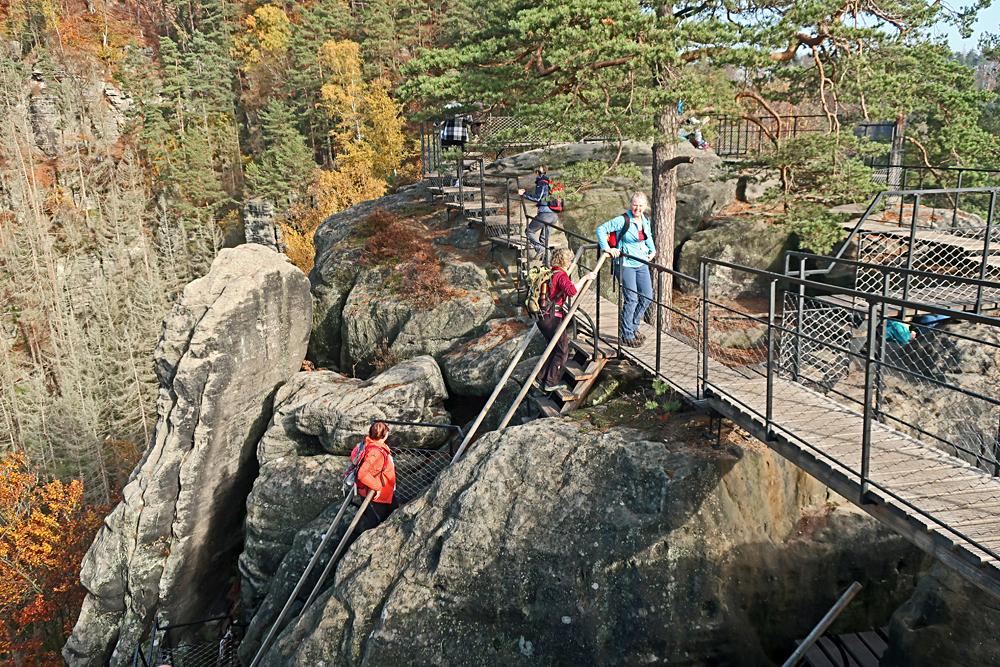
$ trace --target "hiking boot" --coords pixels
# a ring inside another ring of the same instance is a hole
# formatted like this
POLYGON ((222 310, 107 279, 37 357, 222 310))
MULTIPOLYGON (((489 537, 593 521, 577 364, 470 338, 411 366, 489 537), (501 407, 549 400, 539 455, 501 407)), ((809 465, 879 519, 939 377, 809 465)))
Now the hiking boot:
POLYGON ((646 336, 638 332, 635 335, 634 339, 639 345, 643 344, 646 340, 646 336))
POLYGON ((621 344, 626 347, 636 348, 640 347, 640 343, 636 339, 622 339, 621 344))
POLYGON ((549 392, 554 392, 560 390, 567 390, 568 388, 565 383, 560 383, 544 387, 544 391, 549 392))

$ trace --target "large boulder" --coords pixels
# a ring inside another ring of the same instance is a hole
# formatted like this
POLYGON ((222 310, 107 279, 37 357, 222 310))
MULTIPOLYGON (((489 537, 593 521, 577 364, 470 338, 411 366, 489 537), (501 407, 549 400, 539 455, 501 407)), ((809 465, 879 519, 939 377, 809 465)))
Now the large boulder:
POLYGON ((911 598, 895 612, 889 626, 888 648, 880 664, 886 667, 936 667, 950 665, 983 666, 1000 664, 1000 643, 997 639, 996 629, 1000 623, 1000 601, 969 583, 943 565, 936 563, 920 581, 911 598))
POLYGON ((338 368, 355 375, 365 375, 411 357, 429 353, 438 356, 459 340, 469 337, 494 315, 499 298, 485 270, 476 264, 480 258, 470 254, 463 236, 445 235, 442 226, 444 213, 423 201, 427 189, 411 188, 332 216, 318 228, 315 239, 317 251, 315 266, 310 275, 315 305, 309 356, 319 367, 338 368), (388 218, 382 211, 398 216, 400 228, 415 233, 427 242, 423 247, 432 257, 417 260, 422 263, 402 271, 398 265, 414 258, 410 255, 374 261, 366 243, 386 244, 386 237, 378 238, 388 218), (440 270, 439 288, 430 293, 415 294, 411 282, 427 269, 440 270), (369 215, 380 209, 378 219, 373 222, 369 215))
MULTIPOLYGON (((784 253, 793 247, 792 235, 784 227, 760 221, 735 218, 724 218, 712 221, 711 227, 695 233, 681 246, 678 270, 693 276, 699 275, 700 257, 708 257, 763 270, 782 271, 784 253)), ((712 267, 710 281, 713 295, 723 295, 730 298, 758 295, 767 290, 767 278, 743 271, 737 271, 722 267, 712 267)), ((680 288, 687 284, 679 283, 680 288)))
POLYGON ((634 664, 641 663, 758 665, 785 658, 853 577, 864 577, 870 584, 844 617, 844 624, 865 627, 884 618, 912 585, 920 558, 915 549, 861 513, 840 505, 823 486, 761 447, 712 449, 694 427, 680 428, 665 440, 630 428, 598 429, 583 421, 541 420, 481 437, 462 461, 448 469, 423 497, 396 512, 384 525, 361 536, 337 567, 335 586, 286 629, 264 663, 272 665, 451 664, 634 664))
POLYGON ((69 665, 131 664, 133 651, 156 614, 174 623, 198 619, 219 602, 229 584, 226 573, 233 572, 242 541, 241 530, 245 500, 257 471, 254 449, 270 419, 273 392, 298 369, 305 354, 309 331, 311 303, 308 280, 284 256, 257 244, 222 250, 206 276, 190 283, 166 320, 154 363, 159 381, 158 420, 148 450, 123 492, 123 500, 108 517, 83 561, 81 579, 88 592, 79 619, 62 653, 69 665))
POLYGON ((423 354, 440 354, 484 324, 493 314, 496 308, 485 271, 470 262, 452 261, 443 268, 445 283, 455 289, 436 303, 424 305, 417 303, 405 293, 407 285, 401 285, 398 291, 386 288, 392 269, 373 269, 360 271, 342 309, 342 334, 341 367, 367 371, 373 366, 388 366, 397 360, 423 354))
MULTIPOLYGON (((252 614, 268 592, 271 582, 297 533, 341 497, 342 474, 351 448, 363 439, 373 418, 449 424, 450 418, 444 406, 447 395, 440 369, 430 356, 421 356, 403 363, 365 382, 327 371, 301 372, 277 392, 273 421, 258 446, 259 475, 247 500, 244 549, 239 561, 244 610, 252 614)), ((444 429, 393 425, 391 441, 394 446, 433 448, 443 445, 452 432, 444 429)))
MULTIPOLYGON (((452 392, 461 396, 486 396, 490 395, 529 330, 529 325, 522 320, 514 318, 500 318, 486 322, 486 331, 478 337, 458 343, 441 357, 441 365, 447 385, 452 392)), ((529 357, 539 355, 545 348, 545 339, 537 333, 525 354, 529 357)))

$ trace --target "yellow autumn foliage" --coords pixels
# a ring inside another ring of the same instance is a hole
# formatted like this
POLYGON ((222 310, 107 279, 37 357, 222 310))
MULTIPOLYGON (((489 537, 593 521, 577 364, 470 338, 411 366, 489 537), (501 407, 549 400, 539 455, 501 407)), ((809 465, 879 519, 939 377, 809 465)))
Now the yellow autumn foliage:
POLYGON ((247 66, 257 65, 268 58, 285 53, 292 38, 292 26, 287 14, 281 8, 271 4, 264 4, 243 20, 245 31, 234 38, 232 54, 247 66))

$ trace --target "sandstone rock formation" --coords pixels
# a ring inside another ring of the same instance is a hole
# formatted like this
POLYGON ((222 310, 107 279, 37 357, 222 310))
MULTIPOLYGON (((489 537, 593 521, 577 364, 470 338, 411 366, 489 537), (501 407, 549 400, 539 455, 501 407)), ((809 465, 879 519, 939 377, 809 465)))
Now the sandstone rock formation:
POLYGON ((423 354, 440 355, 457 341, 472 335, 495 313, 496 307, 492 286, 486 272, 464 250, 446 243, 428 241, 428 245, 443 262, 443 282, 451 290, 436 303, 418 302, 406 293, 409 287, 392 266, 365 263, 365 238, 380 231, 367 228, 365 220, 376 208, 405 215, 416 207, 427 207, 422 201, 427 191, 416 186, 399 193, 357 206, 331 217, 320 226, 315 237, 317 256, 315 266, 310 275, 314 300, 314 323, 308 356, 319 366, 341 369, 354 375, 367 375, 396 361, 423 354))
MULTIPOLYGON (((488 396, 496 386, 514 353, 521 344, 530 326, 522 320, 512 318, 490 320, 486 325, 486 332, 476 338, 459 343, 442 356, 441 364, 446 383, 453 393, 463 396, 488 396)), ((541 334, 537 334, 526 353, 527 357, 536 356, 544 350, 545 342, 541 334)))
MULTIPOLYGON (((753 220, 733 219, 719 219, 712 222, 709 228, 696 232, 681 246, 678 270, 697 277, 701 257, 709 257, 765 270, 783 271, 784 252, 792 248, 791 234, 783 227, 753 220)), ((768 288, 766 279, 744 272, 740 272, 720 267, 713 267, 711 277, 712 294, 736 298, 762 293, 768 288)), ((686 283, 681 282, 678 286, 685 287, 686 283)))
POLYGON ((88 592, 77 625, 63 652, 69 665, 131 664, 133 650, 155 614, 175 622, 195 620, 217 603, 229 582, 220 573, 231 572, 242 543, 241 526, 245 499, 256 471, 255 448, 270 418, 273 392, 299 368, 306 349, 311 309, 307 279, 281 255, 256 244, 221 251, 207 276, 190 283, 166 320, 154 363, 159 380, 158 419, 148 450, 123 492, 123 500, 106 520, 84 561, 81 579, 88 592))
POLYGON ((910 599, 895 612, 889 627, 889 646, 880 663, 886 667, 937 667, 947 665, 1000 665, 1000 643, 997 639, 996 629, 1000 623, 1000 601, 985 593, 937 562, 920 581, 910 599))
MULTIPOLYGON (((431 356, 421 356, 400 364, 368 381, 349 379, 332 372, 301 373, 278 392, 274 418, 257 451, 261 470, 247 503, 246 539, 244 551, 240 558, 241 585, 244 613, 252 619, 243 648, 247 660, 288 596, 341 503, 341 481, 347 457, 325 455, 326 450, 345 453, 365 435, 371 420, 377 418, 447 424, 451 419, 442 405, 447 396, 441 372, 431 356)), ((448 430, 392 424, 390 442, 395 448, 438 448, 453 434, 448 430)), ((408 474, 407 462, 396 455, 399 502, 409 501, 412 487, 404 477, 408 474)))
MULTIPOLYGON (((364 437, 373 418, 448 424, 451 420, 443 405, 447 395, 441 372, 432 357, 421 356, 402 363, 366 382, 327 371, 301 372, 277 392, 273 419, 258 448, 259 475, 248 498, 244 550, 240 557, 241 591, 245 613, 252 613, 259 605, 297 533, 334 503, 340 505, 342 476, 350 449, 364 437)), ((392 425, 391 441, 394 446, 435 448, 445 443, 450 434, 448 430, 392 425)))
POLYGON ((515 664, 528 660, 541 664, 761 664, 789 654, 792 639, 803 636, 852 577, 867 577, 867 591, 852 605, 853 623, 862 625, 886 616, 912 583, 920 554, 855 510, 840 507, 824 487, 764 449, 712 448, 694 432, 677 432, 665 439, 622 426, 603 431, 582 421, 543 420, 480 438, 463 461, 446 471, 424 496, 400 510, 375 532, 361 536, 338 567, 335 585, 282 634, 266 665, 447 664, 482 665, 515 664))
POLYGON ((243 209, 244 231, 246 243, 257 243, 271 248, 279 252, 283 252, 285 247, 280 228, 275 222, 275 215, 273 203, 265 199, 255 199, 247 202, 243 209))

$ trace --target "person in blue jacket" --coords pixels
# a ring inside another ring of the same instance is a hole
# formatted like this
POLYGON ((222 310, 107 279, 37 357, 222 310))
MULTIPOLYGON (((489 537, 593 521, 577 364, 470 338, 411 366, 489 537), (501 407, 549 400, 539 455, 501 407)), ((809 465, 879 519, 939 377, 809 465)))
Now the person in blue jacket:
POLYGON ((518 195, 537 204, 537 215, 527 223, 525 233, 532 250, 532 259, 543 259, 548 246, 550 229, 549 225, 559 224, 557 214, 547 205, 551 190, 551 180, 547 177, 545 166, 537 166, 535 173, 535 189, 534 194, 528 194, 525 189, 518 189, 518 195))
POLYGON ((639 260, 651 261, 656 252, 650 222, 643 213, 648 207, 648 200, 644 192, 636 192, 631 199, 629 210, 599 226, 595 232, 601 250, 616 258, 623 294, 623 307, 620 316, 619 333, 623 346, 639 347, 646 338, 638 331, 643 315, 651 302, 653 294, 651 278, 648 267, 639 260), (614 245, 609 244, 609 236, 613 232, 616 237, 614 245))

